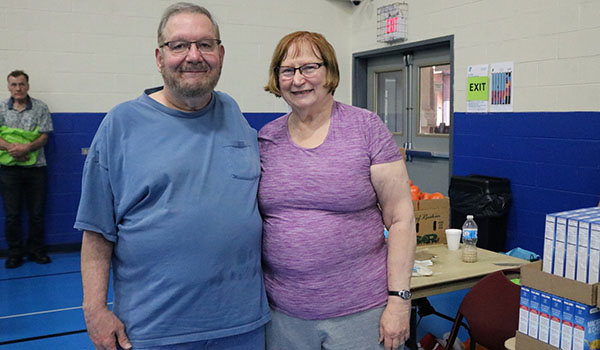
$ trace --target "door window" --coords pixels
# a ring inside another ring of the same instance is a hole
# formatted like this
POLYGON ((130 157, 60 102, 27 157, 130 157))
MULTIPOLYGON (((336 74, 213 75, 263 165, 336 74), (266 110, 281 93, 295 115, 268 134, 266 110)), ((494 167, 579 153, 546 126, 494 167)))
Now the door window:
POLYGON ((419 92, 420 96, 419 103, 419 135, 448 135, 450 128, 450 85, 451 81, 450 70, 450 64, 443 65, 421 66, 419 72, 419 92))
POLYGON ((397 70, 398 71, 380 72, 376 73, 377 95, 377 108, 376 113, 380 116, 391 132, 399 134, 403 134, 402 107, 402 102, 403 100, 401 92, 403 91, 401 84, 402 80, 402 70, 397 70))

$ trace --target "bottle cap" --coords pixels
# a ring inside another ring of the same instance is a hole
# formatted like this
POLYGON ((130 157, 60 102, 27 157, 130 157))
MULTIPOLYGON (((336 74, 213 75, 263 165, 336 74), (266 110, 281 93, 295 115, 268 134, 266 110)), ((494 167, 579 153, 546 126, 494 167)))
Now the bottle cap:
POLYGON ((467 215, 466 218, 472 220, 473 219, 473 215, 467 215))

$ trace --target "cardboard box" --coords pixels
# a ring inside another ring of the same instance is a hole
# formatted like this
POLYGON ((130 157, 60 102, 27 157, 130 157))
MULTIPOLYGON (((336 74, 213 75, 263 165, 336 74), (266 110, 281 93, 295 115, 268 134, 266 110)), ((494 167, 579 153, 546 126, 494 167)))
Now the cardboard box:
POLYGON ((445 230, 450 226, 449 214, 450 206, 448 197, 443 197, 445 198, 413 201, 414 213, 416 222, 417 244, 421 245, 437 243, 446 243, 445 230))
POLYGON ((542 265, 542 261, 538 261, 533 263, 521 266, 521 284, 542 291, 571 300, 576 301, 588 305, 598 305, 598 290, 600 283, 593 284, 589 284, 574 280, 571 280, 541 271, 542 265))
POLYGON ((560 350, 560 349, 549 344, 544 343, 538 340, 521 333, 517 331, 516 334, 516 338, 515 349, 518 350, 560 350))

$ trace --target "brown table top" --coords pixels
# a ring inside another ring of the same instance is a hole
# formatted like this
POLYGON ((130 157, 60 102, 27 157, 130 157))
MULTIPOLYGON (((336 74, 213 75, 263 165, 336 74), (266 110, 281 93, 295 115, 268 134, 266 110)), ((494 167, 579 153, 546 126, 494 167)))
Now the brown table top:
MULTIPOLYGON (((411 290, 413 294, 413 298, 419 298, 470 288, 482 278, 493 272, 506 269, 517 268, 524 264, 530 263, 528 261, 483 249, 478 248, 478 261, 474 263, 466 263, 462 261, 462 249, 455 251, 448 250, 446 244, 438 244, 417 247, 417 260, 421 257, 434 256, 433 261, 433 266, 428 267, 433 271, 433 275, 429 276, 412 277, 411 282, 411 290)), ((520 277, 518 273, 509 275, 510 278, 520 277)))

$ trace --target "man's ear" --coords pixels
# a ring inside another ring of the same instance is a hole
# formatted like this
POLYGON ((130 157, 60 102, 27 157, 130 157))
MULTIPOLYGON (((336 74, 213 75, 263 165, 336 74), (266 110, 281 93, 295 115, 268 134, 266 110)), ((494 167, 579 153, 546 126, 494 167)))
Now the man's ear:
POLYGON ((156 48, 155 51, 155 55, 157 67, 159 72, 162 72, 163 64, 163 59, 162 54, 160 48, 156 48))

